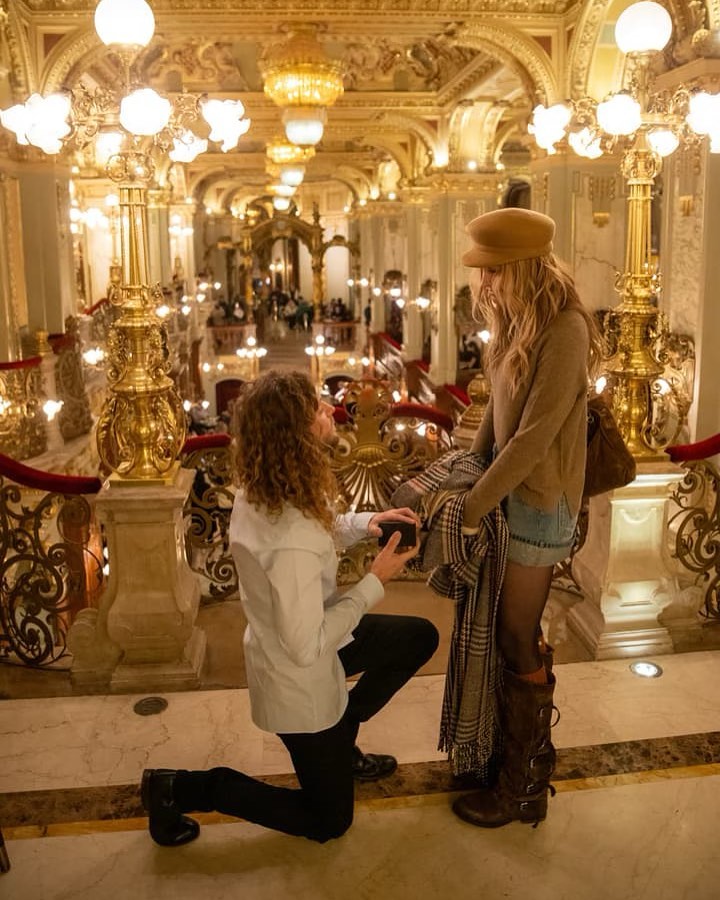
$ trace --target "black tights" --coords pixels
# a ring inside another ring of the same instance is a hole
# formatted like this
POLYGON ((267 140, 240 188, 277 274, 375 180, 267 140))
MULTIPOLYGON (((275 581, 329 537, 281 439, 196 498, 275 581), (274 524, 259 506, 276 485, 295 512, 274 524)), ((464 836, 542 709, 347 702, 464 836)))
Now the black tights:
POLYGON ((523 675, 537 671, 543 665, 538 649, 538 637, 541 619, 551 586, 553 566, 541 567, 529 567, 508 561, 500 601, 498 624, 498 643, 507 667, 514 672, 523 675))

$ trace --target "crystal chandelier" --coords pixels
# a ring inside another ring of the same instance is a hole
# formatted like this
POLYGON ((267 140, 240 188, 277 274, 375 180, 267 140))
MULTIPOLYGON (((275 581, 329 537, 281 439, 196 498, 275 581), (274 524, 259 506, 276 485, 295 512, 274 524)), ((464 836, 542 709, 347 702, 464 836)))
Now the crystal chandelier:
POLYGON ((265 94, 283 110, 283 122, 288 140, 301 146, 313 146, 322 139, 327 116, 326 110, 343 94, 343 75, 341 63, 329 58, 316 36, 313 26, 296 26, 286 43, 269 48, 261 62, 265 94))

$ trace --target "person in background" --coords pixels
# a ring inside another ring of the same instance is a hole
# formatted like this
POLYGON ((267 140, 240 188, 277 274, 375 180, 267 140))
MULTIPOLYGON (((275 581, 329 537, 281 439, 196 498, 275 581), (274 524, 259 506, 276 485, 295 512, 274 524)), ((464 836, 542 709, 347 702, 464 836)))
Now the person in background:
POLYGON ((536 823, 545 818, 549 780, 554 769, 555 751, 549 738, 555 680, 547 653, 544 658, 538 643, 542 613, 549 595, 554 565, 570 554, 583 492, 587 430, 587 396, 589 379, 600 357, 601 343, 593 318, 581 303, 572 279, 552 252, 555 224, 549 217, 526 209, 511 208, 485 213, 466 226, 474 245, 463 256, 463 264, 472 268, 470 282, 476 319, 487 322, 491 337, 484 354, 486 371, 492 385, 491 398, 471 448, 490 464, 468 494, 464 510, 464 527, 477 528, 485 515, 501 502, 509 530, 508 556, 498 614, 497 641, 504 663, 501 715, 504 748, 497 785, 459 797, 452 807, 459 817, 480 827, 497 827, 514 820, 536 823))
POLYGON ((285 833, 323 842, 341 836, 353 821, 354 779, 369 781, 391 774, 398 764, 391 755, 363 753, 356 744, 360 724, 376 714, 434 653, 439 639, 434 625, 423 618, 374 614, 370 611, 384 595, 384 587, 419 550, 415 546, 398 551, 400 532, 395 532, 374 559, 367 574, 354 584, 338 588, 336 544, 347 545, 369 535, 379 536, 381 522, 391 520, 418 521, 409 508, 338 516, 333 508, 338 489, 329 462, 328 448, 336 441, 332 406, 320 401, 305 374, 270 372, 247 386, 240 399, 237 420, 237 493, 230 524, 230 542, 238 573, 247 626, 244 640, 245 660, 253 721, 261 729, 278 734, 290 754, 300 786, 296 789, 272 786, 226 766, 202 771, 147 769, 140 790, 152 838, 161 845, 176 846, 197 838, 200 825, 185 812, 218 810, 285 833), (350 691, 345 678, 362 673, 350 691))

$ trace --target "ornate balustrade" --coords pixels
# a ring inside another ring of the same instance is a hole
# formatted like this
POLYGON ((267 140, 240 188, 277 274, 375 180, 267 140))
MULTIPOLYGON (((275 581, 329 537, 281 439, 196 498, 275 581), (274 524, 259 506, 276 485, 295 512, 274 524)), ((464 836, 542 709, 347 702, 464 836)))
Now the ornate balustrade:
POLYGON ((402 381, 404 377, 404 364, 401 345, 385 332, 379 332, 371 334, 371 343, 374 359, 374 367, 375 375, 382 378, 391 380, 402 381))
POLYGON ((720 454, 720 433, 697 443, 667 447, 667 451, 673 461, 681 464, 686 470, 685 476, 670 497, 676 509, 669 517, 668 526, 671 553, 692 577, 693 584, 703 591, 703 604, 699 614, 716 623, 720 622, 720 471, 708 458, 720 454))
POLYGON ((0 453, 0 662, 19 662, 35 667, 51 665, 61 659, 67 652, 66 641, 68 631, 79 610, 96 605, 103 586, 103 562, 100 531, 94 520, 92 498, 102 487, 98 478, 58 475, 31 468, 0 453))
POLYGON ((184 509, 187 557, 191 568, 200 579, 203 604, 224 599, 236 592, 238 585, 237 574, 229 545, 229 525, 234 497, 232 470, 231 437, 227 434, 208 434, 187 439, 181 453, 181 462, 184 468, 195 469, 196 475, 184 509))
POLYGON ((0 362, 0 451, 16 459, 27 459, 42 453, 47 449, 47 421, 43 412, 40 399, 42 394, 41 357, 37 356, 14 362, 0 362))
POLYGON ((207 326, 207 332, 211 340, 212 348, 215 355, 230 355, 235 354, 236 350, 244 346, 248 337, 255 336, 256 325, 250 323, 243 324, 221 325, 207 326))
POLYGON ((69 441, 81 435, 89 433, 92 427, 93 420, 89 402, 85 387, 78 319, 70 317, 66 322, 66 333, 58 335, 50 335, 48 339, 55 355, 55 386, 57 397, 63 404, 58 416, 60 431, 64 440, 69 441))

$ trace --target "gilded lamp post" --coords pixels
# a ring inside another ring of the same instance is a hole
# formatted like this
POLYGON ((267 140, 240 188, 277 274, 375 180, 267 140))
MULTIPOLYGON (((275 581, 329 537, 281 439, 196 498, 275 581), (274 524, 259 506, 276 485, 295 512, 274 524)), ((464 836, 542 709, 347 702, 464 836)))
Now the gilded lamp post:
POLYGON ((121 315, 110 330, 107 357, 108 395, 99 418, 96 437, 100 458, 107 468, 124 478, 146 480, 165 476, 174 465, 184 442, 186 426, 182 401, 168 373, 170 366, 166 329, 154 310, 163 299, 159 287, 149 288, 146 210, 146 192, 153 175, 152 162, 146 153, 131 151, 113 156, 108 163, 108 173, 119 189, 122 282, 112 287, 110 301, 120 306, 121 315))
POLYGON ((664 157, 672 154, 683 141, 686 145, 698 144, 704 135, 710 135, 710 152, 720 152, 720 96, 678 88, 672 93, 652 93, 650 68, 652 60, 667 44, 672 34, 672 20, 662 5, 644 0, 628 7, 617 20, 615 36, 619 49, 628 56, 633 67, 629 86, 599 103, 585 96, 570 105, 536 106, 530 130, 539 146, 554 154, 556 142, 566 139, 576 154, 592 159, 623 147, 622 172, 628 186, 628 216, 624 271, 617 276, 616 287, 621 299, 619 305, 605 316, 605 330, 609 345, 609 355, 605 367, 610 382, 613 410, 621 431, 633 455, 639 460, 661 460, 667 458, 658 448, 653 419, 653 391, 662 370, 669 330, 664 315, 656 308, 661 279, 654 269, 651 244, 651 211, 653 187, 664 157))
POLYGON ((185 437, 185 417, 180 398, 168 373, 170 366, 166 329, 154 311, 161 299, 160 286, 149 287, 146 203, 147 188, 154 182, 154 166, 150 154, 154 145, 178 163, 188 163, 208 148, 208 141, 220 142, 223 152, 233 149, 250 125, 240 101, 211 99, 182 93, 172 101, 149 88, 131 89, 133 61, 154 35, 155 19, 147 0, 100 0, 94 13, 97 36, 122 63, 124 95, 112 90, 89 91, 84 87, 45 96, 34 94, 25 102, 0 112, 1 124, 16 133, 19 143, 36 145, 47 154, 57 154, 68 144, 81 149, 94 142, 97 150, 100 137, 110 138, 114 147, 106 167, 107 176, 118 185, 121 250, 120 266, 111 266, 110 300, 120 308, 121 316, 111 329, 108 342, 107 371, 109 393, 97 424, 97 444, 101 462, 123 480, 164 480, 174 466, 185 437))

